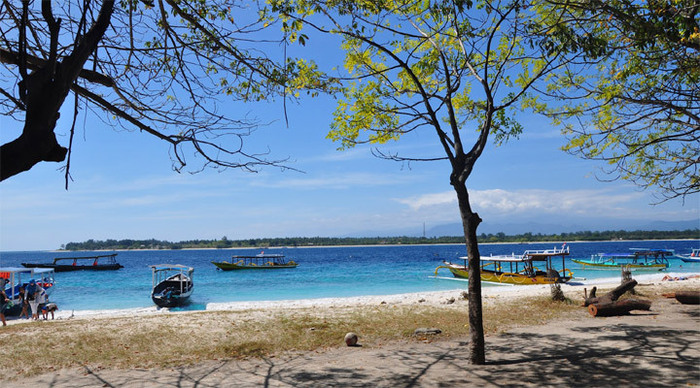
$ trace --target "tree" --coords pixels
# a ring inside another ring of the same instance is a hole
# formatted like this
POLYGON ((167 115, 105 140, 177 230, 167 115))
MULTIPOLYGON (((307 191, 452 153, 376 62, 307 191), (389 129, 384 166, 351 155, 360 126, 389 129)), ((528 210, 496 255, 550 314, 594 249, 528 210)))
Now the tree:
POLYGON ((0 148, 0 181, 27 170, 42 161, 66 162, 66 186, 69 179, 71 142, 78 110, 89 110, 105 122, 116 127, 146 132, 170 144, 174 170, 181 171, 192 156, 202 159, 190 169, 195 172, 207 166, 219 168, 238 168, 253 171, 264 165, 284 166, 284 160, 266 160, 268 150, 253 152, 245 149, 243 140, 263 123, 244 114, 233 118, 220 110, 223 100, 252 101, 291 95, 299 77, 315 77, 314 64, 289 59, 282 63, 269 59, 265 49, 282 51, 280 44, 287 38, 278 33, 269 33, 254 11, 241 9, 222 1, 126 0, 122 2, 77 0, 56 3, 49 1, 30 1, 14 2, 3 0, 0 6, 0 60, 2 64, 0 82, 0 109, 2 114, 24 123, 21 135, 0 148), (59 144, 55 132, 60 110, 69 93, 73 93, 73 122, 68 146, 59 144))
MULTIPOLYGON (((539 14, 534 1, 443 1, 439 2, 387 1, 363 2, 336 0, 331 1, 298 2, 282 1, 273 3, 273 9, 293 21, 289 26, 299 28, 302 23, 319 31, 342 36, 345 53, 345 66, 350 75, 343 89, 328 137, 340 143, 342 149, 365 143, 383 144, 418 131, 432 131, 444 155, 407 156, 377 151, 379 156, 398 161, 449 161, 449 181, 457 196, 468 256, 469 290, 470 362, 477 364, 485 363, 479 254, 476 230, 482 220, 470 204, 466 182, 487 145, 490 135, 497 144, 520 134, 522 127, 511 115, 520 103, 529 106, 535 102, 530 94, 535 83, 548 76, 564 60, 573 60, 575 56, 563 57, 562 41, 553 42, 546 37, 557 20, 557 13, 539 14)), ((564 43, 570 46, 578 45, 577 36, 564 43)))
MULTIPOLYGON (((569 64, 552 82, 546 93, 565 103, 553 110, 554 104, 546 112, 560 124, 564 124, 570 141, 565 150, 582 158, 604 161, 610 166, 603 171, 610 178, 628 180, 643 188, 657 187, 663 201, 700 192, 700 31, 700 2, 689 0, 635 2, 629 0, 593 1, 564 1, 568 10, 567 23, 561 26, 562 36, 573 34, 591 36, 587 61, 569 64)), ((562 2, 548 1, 552 7, 561 8, 562 2)))

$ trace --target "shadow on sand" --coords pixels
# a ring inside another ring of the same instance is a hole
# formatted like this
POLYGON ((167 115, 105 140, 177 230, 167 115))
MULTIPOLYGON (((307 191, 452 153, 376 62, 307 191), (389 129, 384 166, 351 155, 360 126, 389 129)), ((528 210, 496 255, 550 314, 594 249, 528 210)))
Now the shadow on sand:
POLYGON ((692 386, 700 384, 700 326, 696 324, 700 315, 700 308, 683 308, 676 317, 684 321, 684 326, 662 323, 656 313, 636 314, 634 318, 598 319, 550 323, 546 325, 526 328, 487 338, 487 365, 477 366, 468 364, 468 347, 462 342, 406 343, 385 348, 360 347, 335 349, 330 351, 256 360, 242 360, 208 361, 195 365, 156 370, 134 370, 130 371, 85 369, 79 372, 57 374, 35 382, 31 386, 74 387, 314 387, 452 387, 458 386, 499 387, 543 386, 606 387, 641 386, 668 387, 692 386))

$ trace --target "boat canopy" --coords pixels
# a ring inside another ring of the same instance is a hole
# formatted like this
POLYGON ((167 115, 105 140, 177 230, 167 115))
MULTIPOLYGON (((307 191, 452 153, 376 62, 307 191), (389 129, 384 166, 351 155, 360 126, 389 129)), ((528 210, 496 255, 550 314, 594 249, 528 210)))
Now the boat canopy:
POLYGON ((169 270, 183 270, 187 271, 194 270, 193 268, 185 265, 175 264, 160 264, 156 265, 150 265, 148 266, 154 270, 154 271, 169 270))
POLYGON ((7 278, 8 278, 9 274, 15 273, 26 274, 31 274, 33 273, 33 269, 29 268, 17 267, 0 267, 0 277, 7 278))
POLYGON ((232 258, 240 259, 251 258, 257 258, 255 259, 262 258, 282 258, 286 257, 282 254, 258 254, 256 255, 233 255, 232 258))
POLYGON ((64 257, 54 258, 53 264, 58 264, 59 261, 72 261, 77 262, 77 260, 93 260, 96 264, 99 259, 105 259, 111 263, 116 262, 117 253, 113 253, 115 254, 103 255, 88 256, 76 257, 64 257))
POLYGON ((596 256, 602 257, 606 257, 625 258, 633 258, 638 257, 634 254, 628 253, 600 253, 596 256))
MULTIPOLYGON (((481 256, 481 260, 493 261, 502 262, 521 262, 530 261, 530 260, 521 256, 509 255, 498 255, 494 256, 493 255, 489 256, 481 256)), ((463 256, 458 259, 468 260, 468 256, 463 256)))
MULTIPOLYGON (((482 256, 480 260, 499 262, 517 262, 545 261, 548 259, 555 256, 559 256, 563 257, 569 255, 569 248, 568 247, 559 249, 558 248, 542 250, 526 250, 523 254, 518 256, 514 254, 508 255, 500 255, 482 256)), ((468 260, 468 257, 461 257, 459 259, 468 260)))

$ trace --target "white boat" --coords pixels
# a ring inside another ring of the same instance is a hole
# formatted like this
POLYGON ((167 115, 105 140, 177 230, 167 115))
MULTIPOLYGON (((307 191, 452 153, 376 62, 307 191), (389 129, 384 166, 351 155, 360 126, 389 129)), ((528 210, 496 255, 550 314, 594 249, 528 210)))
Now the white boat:
POLYGON ((700 248, 694 248, 690 254, 686 255, 676 255, 684 262, 700 262, 700 248))
POLYGON ((153 286, 151 296, 154 303, 160 307, 176 307, 186 304, 193 291, 193 282, 192 280, 194 268, 177 264, 161 264, 159 265, 150 265, 153 273, 152 282, 153 286))

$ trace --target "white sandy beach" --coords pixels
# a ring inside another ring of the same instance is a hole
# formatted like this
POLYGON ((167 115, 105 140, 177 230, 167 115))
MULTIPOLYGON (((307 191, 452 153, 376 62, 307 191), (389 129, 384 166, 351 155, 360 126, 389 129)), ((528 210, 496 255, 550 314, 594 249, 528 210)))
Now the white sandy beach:
MULTIPOLYGON (((637 386, 671 387, 700 385, 700 305, 681 305, 673 299, 655 299, 652 310, 619 317, 592 318, 583 307, 570 316, 534 326, 520 326, 486 337, 487 365, 468 365, 467 338, 433 339, 409 342, 402 340, 377 343, 360 335, 360 346, 281 354, 265 358, 239 359, 211 359, 171 367, 126 369, 89 365, 49 371, 37 371, 28 377, 0 376, 0 385, 18 387, 153 387, 168 386, 191 387, 330 387, 360 386, 365 387, 449 387, 561 386, 604 387, 637 386)), ((293 316, 297 310, 327 316, 355 311, 377 304, 400 305, 431 304, 464 310, 467 302, 460 298, 463 288, 450 291, 430 292, 395 295, 266 302, 217 303, 208 305, 207 311, 234 311, 237 320, 270 316, 293 316)), ((188 324, 207 330, 215 330, 222 325, 220 314, 196 312, 171 312, 166 309, 145 308, 124 310, 59 312, 56 319, 81 321, 85 329, 106 324, 104 319, 125 316, 131 319, 110 320, 113 330, 124 330, 119 322, 140 326, 152 324, 158 314, 187 318, 188 324)), ((657 295, 679 289, 700 289, 700 278, 694 274, 665 274, 635 275, 640 292, 657 295), (687 279, 672 281, 661 280, 666 275, 687 279)), ((484 304, 536 295, 550 295, 550 286, 483 287, 484 304)), ((610 289, 620 284, 609 279, 601 282, 581 282, 561 286, 565 294, 576 302, 582 300, 584 288, 610 289)), ((32 328, 52 327, 41 323, 11 320, 10 325, 22 323, 32 328)))
MULTIPOLYGON (((466 281, 462 281, 455 285, 455 290, 411 293, 403 294, 311 299, 267 301, 254 301, 215 303, 208 303, 205 311, 263 311, 269 313, 275 313, 285 310, 316 308, 349 308, 367 305, 387 304, 404 305, 423 303, 430 305, 440 305, 453 298, 459 299, 467 287, 466 281)), ((162 314, 186 314, 202 311, 171 311, 166 308, 160 309, 155 306, 131 309, 99 310, 62 310, 59 305, 59 310, 55 314, 55 319, 81 319, 144 316, 162 314)), ((550 292, 550 285, 534 285, 526 286, 504 285, 482 287, 482 294, 485 304, 505 298, 523 297, 546 295, 550 292)), ((601 288, 612 288, 620 284, 619 278, 604 278, 591 280, 576 280, 566 284, 562 284, 562 290, 568 295, 578 295, 583 296, 584 288, 590 289, 594 286, 601 288)), ((690 273, 651 273, 635 274, 634 278, 642 285, 646 284, 671 285, 675 282, 661 280, 666 276, 688 280, 683 282, 700 282, 697 278, 700 274, 690 273)), ((7 324, 14 324, 26 322, 26 320, 9 319, 7 324)))

